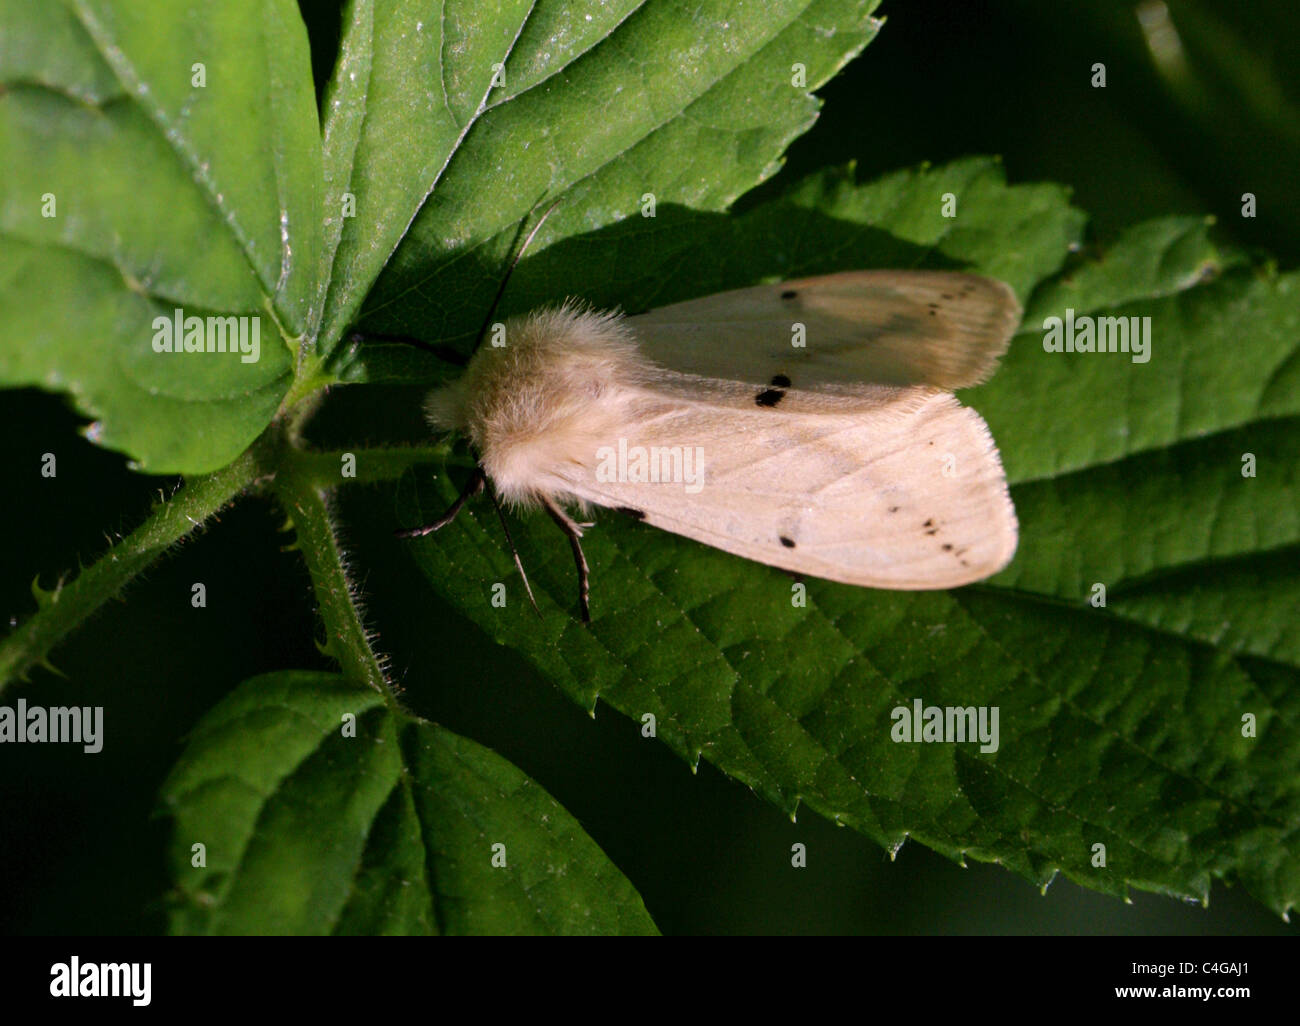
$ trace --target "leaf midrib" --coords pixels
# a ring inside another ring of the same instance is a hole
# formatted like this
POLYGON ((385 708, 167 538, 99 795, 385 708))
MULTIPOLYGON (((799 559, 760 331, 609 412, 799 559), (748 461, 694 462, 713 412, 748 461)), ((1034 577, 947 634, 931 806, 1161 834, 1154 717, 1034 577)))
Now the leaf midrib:
MULTIPOLYGON (((150 97, 154 96, 121 49, 111 45, 103 28, 81 0, 74 0, 74 14, 99 56, 111 70, 124 92, 118 99, 131 102, 143 109, 149 122, 156 126, 168 150, 175 155, 186 180, 190 182, 226 227, 261 292, 264 303, 275 304, 276 294, 269 289, 252 258, 250 238, 246 236, 233 216, 217 199, 211 185, 197 171, 202 162, 197 155, 181 148, 186 137, 179 131, 169 132, 167 118, 157 104, 140 101, 142 89, 150 97)), ((302 325, 293 323, 294 331, 301 332, 302 325)))

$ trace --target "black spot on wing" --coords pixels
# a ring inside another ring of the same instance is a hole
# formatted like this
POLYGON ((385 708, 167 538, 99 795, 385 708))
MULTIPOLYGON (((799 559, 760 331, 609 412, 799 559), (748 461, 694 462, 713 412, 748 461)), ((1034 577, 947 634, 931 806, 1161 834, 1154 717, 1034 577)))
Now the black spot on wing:
POLYGON ((758 393, 755 397, 756 404, 761 407, 774 407, 784 398, 785 394, 784 390, 771 388, 758 393))
POLYGON ((787 300, 796 298, 798 294, 796 290, 788 289, 781 292, 780 298, 787 300))
POLYGON ((792 549, 796 547, 796 543, 791 539, 785 536, 780 536, 779 540, 784 547, 792 549))
POLYGON ((786 388, 790 387, 792 383, 790 378, 783 374, 777 374, 770 380, 770 385, 777 388, 786 388))
POLYGON ((624 507, 615 507, 616 511, 637 520, 644 520, 645 516, 644 511, 630 507, 622 506, 624 507))

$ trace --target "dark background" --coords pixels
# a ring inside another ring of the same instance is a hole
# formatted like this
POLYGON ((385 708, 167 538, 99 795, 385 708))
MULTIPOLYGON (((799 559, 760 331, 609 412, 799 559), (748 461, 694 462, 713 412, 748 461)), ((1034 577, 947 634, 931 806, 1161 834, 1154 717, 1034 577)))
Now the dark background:
MULTIPOLYGON (((1092 216, 1092 241, 1102 245, 1127 224, 1167 213, 1214 213, 1225 236, 1294 268, 1299 254, 1300 21, 1292 0, 1172 5, 1183 40, 1184 71, 1169 77, 1156 71, 1131 1, 897 0, 881 8, 889 22, 863 55, 823 90, 823 118, 791 149, 787 169, 757 192, 759 197, 824 164, 856 160, 862 178, 907 165, 981 153, 1001 153, 1011 182, 1050 180, 1073 185, 1075 202, 1092 216), (1240 196, 1249 190, 1258 196, 1259 218, 1243 221, 1240 196), (1107 89, 1090 87, 1091 65, 1107 63, 1107 89)), ((1215 883, 1210 909, 1140 893, 1129 906, 1059 880, 1046 894, 995 866, 958 867, 912 843, 893 861, 865 838, 804 812, 797 824, 703 763, 696 777, 663 746, 641 740, 638 725, 601 706, 594 722, 516 657, 438 601, 390 534, 394 521, 390 490, 359 488, 343 497, 347 534, 373 623, 415 711, 495 749, 541 783, 578 819, 631 880, 665 933, 1296 933, 1242 892, 1215 883), (789 868, 792 842, 808 845, 808 869, 789 868), (376 585, 397 580, 400 598, 376 585)), ((316 651, 310 582, 269 503, 252 499, 225 513, 53 653, 65 679, 40 671, 3 700, 106 706, 107 740, 103 753, 89 757, 73 746, 0 747, 0 931, 8 933, 149 933, 163 929, 165 823, 153 818, 155 795, 189 728, 236 683, 256 673, 285 668, 331 668, 316 651), (188 591, 195 580, 207 583, 208 608, 192 610, 188 591)), ((80 421, 59 398, 24 390, 0 398, 0 454, 12 485, 1 505, 0 618, 25 616, 33 609, 28 585, 39 572, 44 583, 103 552, 107 534, 136 526, 157 489, 175 482, 130 474, 122 457, 93 448, 76 434, 80 421), (58 478, 39 478, 40 454, 58 454, 58 478)), ((373 406, 340 404, 368 437, 419 430, 418 392, 398 389, 385 397, 386 426, 373 406)), ((302 0, 319 84, 328 74, 338 39, 339 4, 302 0)))

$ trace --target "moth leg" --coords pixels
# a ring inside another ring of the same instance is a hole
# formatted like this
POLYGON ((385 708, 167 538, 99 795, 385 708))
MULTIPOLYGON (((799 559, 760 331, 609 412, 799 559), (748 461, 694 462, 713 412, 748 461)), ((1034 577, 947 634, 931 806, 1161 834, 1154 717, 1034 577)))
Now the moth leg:
POLYGON ((589 568, 580 543, 583 527, 593 525, 579 525, 549 498, 542 496, 542 503, 548 514, 569 539, 574 556, 579 580, 579 596, 582 622, 590 624, 589 597, 589 568))
POLYGON ((456 517, 466 502, 484 490, 485 476, 481 466, 477 466, 458 497, 441 517, 431 523, 414 528, 395 531, 395 536, 401 538, 421 537, 437 531, 451 523, 456 517))
POLYGON ((501 525, 516 567, 522 580, 528 597, 535 613, 541 618, 541 614, 536 602, 519 554, 511 536, 506 519, 498 498, 494 490, 489 488, 488 493, 501 525))

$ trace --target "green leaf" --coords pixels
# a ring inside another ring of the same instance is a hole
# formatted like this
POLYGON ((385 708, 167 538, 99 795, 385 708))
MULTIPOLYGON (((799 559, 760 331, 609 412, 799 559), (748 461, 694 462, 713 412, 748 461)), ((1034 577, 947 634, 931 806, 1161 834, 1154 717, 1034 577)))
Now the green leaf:
POLYGON ((631 218, 641 220, 649 194, 659 209, 672 205, 717 212, 778 169, 785 146, 813 123, 819 104, 810 94, 866 45, 880 26, 871 15, 879 0, 774 0, 761 6, 716 0, 685 8, 626 0, 588 8, 512 0, 489 11, 476 4, 449 4, 444 20, 424 19, 402 3, 383 15, 358 2, 344 45, 345 60, 334 84, 340 104, 326 132, 356 137, 350 187, 358 198, 358 216, 343 223, 324 334, 332 336, 357 317, 367 290, 392 254, 376 289, 364 302, 367 327, 445 341, 472 339, 501 278, 503 261, 518 224, 541 201, 561 201, 532 246, 533 250, 631 218), (369 49, 393 58, 370 63, 369 49), (352 83, 370 69, 367 87, 352 83))
POLYGON ((1011 481, 1026 481, 1157 449, 1265 418, 1270 419, 1300 413, 1300 364, 1295 355, 1300 313, 1294 278, 1242 266, 1240 256, 1211 248, 1205 221, 1176 218, 1147 223, 1126 232, 1105 257, 1074 270, 1036 295, 1024 319, 1025 335, 1015 341, 999 374, 970 398, 984 408, 1005 455, 1011 481), (1080 314, 1153 317, 1153 355, 1148 363, 1135 362, 1130 356, 1084 359, 1080 353, 1045 360, 1041 342, 1045 317, 1063 315, 1068 307, 1080 314), (1034 389, 1023 388, 1025 376, 1032 373, 1034 389))
POLYGON ((1300 477, 1292 449, 1300 412, 1300 277, 1245 267, 1239 255, 1216 250, 1201 219, 1171 218, 1140 225, 1124 234, 1109 253, 1039 292, 1001 373, 969 398, 986 416, 1003 450, 1025 532, 1017 559, 996 581, 1006 587, 1083 602, 1096 582, 1106 585, 1109 612, 1219 647, 1300 666, 1300 649, 1290 625, 1296 605, 1295 559, 1300 550, 1300 477), (1059 354, 1047 359, 1041 345, 1044 318, 1065 315, 1066 309, 1122 317, 1149 317, 1153 335, 1150 362, 1136 363, 1124 354, 1059 354), (1254 458, 1254 476, 1245 476, 1247 455, 1254 458), (1032 375, 1036 388, 1021 386, 1032 375))
POLYGON ((206 472, 227 464, 263 430, 282 398, 299 337, 310 334, 319 304, 320 148, 305 34, 294 4, 286 0, 200 3, 185 10, 162 4, 123 4, 100 0, 39 4, 2 0, 0 10, 0 385, 32 385, 69 393, 84 414, 98 419, 89 435, 102 445, 125 452, 150 472, 206 472), (157 353, 153 347, 155 316, 171 318, 178 307, 188 316, 239 315, 259 318, 260 358, 246 363, 242 353, 157 353))
POLYGON ((174 821, 170 858, 178 890, 172 932, 231 934, 376 934, 655 933, 654 926, 635 890, 572 817, 537 784, 500 756, 437 725, 390 712, 379 694, 327 674, 284 671, 247 680, 204 717, 162 789, 162 804, 174 821), (195 866, 195 844, 203 844, 205 865, 195 866), (354 717, 355 733, 348 737, 347 717, 354 717))
MULTIPOLYGON (((1009 470, 1022 527, 1021 553, 1003 576, 983 585, 946 593, 886 593, 809 580, 806 607, 792 602, 792 582, 777 572, 600 511, 584 543, 592 569, 594 622, 586 628, 574 619, 576 579, 567 546, 544 517, 523 517, 512 528, 545 617, 533 618, 489 510, 469 510, 452 526, 411 546, 433 587, 497 640, 517 649, 576 701, 590 709, 599 697, 629 716, 656 715, 659 737, 691 762, 703 757, 793 815, 801 803, 894 849, 909 836, 954 859, 994 860, 1044 886, 1058 873, 1114 896, 1136 887, 1207 901, 1212 879, 1236 881, 1281 914, 1300 898, 1300 694, 1297 663, 1274 662, 1294 647, 1280 638, 1295 578, 1265 562, 1295 563, 1295 473, 1284 440, 1294 434, 1297 329, 1296 277, 1252 268, 1212 245, 1201 221, 1173 220, 1138 226, 1101 259, 1072 258, 1062 275, 1040 285, 1077 249, 1078 218, 1057 190, 1005 188, 986 164, 949 225, 940 224, 937 190, 972 165, 966 163, 855 186, 843 176, 817 177, 717 235, 718 274, 690 265, 663 301, 719 285, 786 272, 954 262, 1011 279, 1032 311, 998 375, 965 398, 989 420, 1009 470), (1153 316, 1152 361, 1136 365, 1127 354, 1046 353, 1040 320, 1066 303, 1083 312, 1153 316), (919 699, 927 706, 997 707, 1000 745, 895 743, 894 711, 919 699), (1268 470, 1243 479, 1239 452, 1248 445, 1268 470), (1088 603, 1095 580, 1118 590, 1104 609, 1088 603), (506 582, 507 608, 489 602, 494 582, 506 582), (1259 587, 1239 617, 1230 602, 1259 587)), ((455 496, 457 482, 444 474, 403 482, 398 518, 403 525, 430 520, 455 496)))

